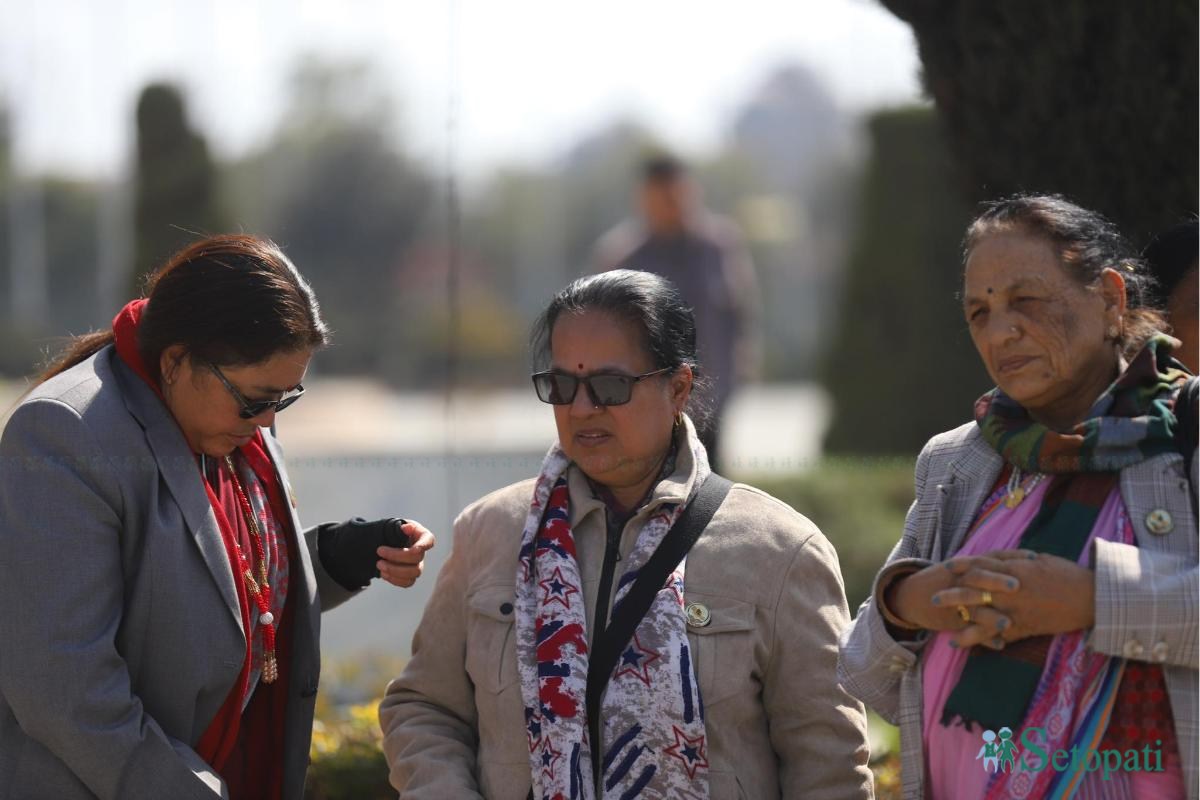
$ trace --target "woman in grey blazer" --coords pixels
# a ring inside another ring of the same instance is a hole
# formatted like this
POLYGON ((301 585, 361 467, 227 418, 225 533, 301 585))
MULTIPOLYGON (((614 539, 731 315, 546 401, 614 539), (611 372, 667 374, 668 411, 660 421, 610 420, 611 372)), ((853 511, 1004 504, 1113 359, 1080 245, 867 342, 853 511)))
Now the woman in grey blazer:
POLYGON ((0 798, 163 800, 167 798, 301 798, 319 673, 319 614, 352 596, 378 574, 397 586, 411 585, 434 538, 420 526, 395 519, 301 527, 279 447, 269 429, 275 415, 299 398, 309 358, 328 338, 312 291, 274 244, 247 236, 222 236, 199 241, 175 256, 151 281, 147 299, 132 302, 115 318, 113 329, 79 338, 13 412, 0 443, 0 798))
POLYGON ((1175 406, 1185 387, 1194 395, 1196 381, 1168 354, 1177 341, 1160 333, 1163 318, 1148 306, 1144 267, 1107 221, 1056 196, 1020 196, 993 204, 967 229, 963 310, 972 339, 997 388, 977 400, 974 422, 932 438, 916 462, 916 495, 901 538, 840 646, 839 675, 848 690, 901 728, 905 798, 1156 798, 1197 796, 1197 535, 1194 492, 1196 479, 1195 442, 1194 405, 1189 437, 1181 437, 1175 406))

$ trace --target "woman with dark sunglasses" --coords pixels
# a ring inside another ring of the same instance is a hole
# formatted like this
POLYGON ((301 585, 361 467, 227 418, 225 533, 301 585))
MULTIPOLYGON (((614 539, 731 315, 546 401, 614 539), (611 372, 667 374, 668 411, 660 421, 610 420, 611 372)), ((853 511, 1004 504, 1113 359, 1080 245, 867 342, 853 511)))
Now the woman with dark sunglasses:
POLYGON ((302 396, 301 380, 314 353, 329 337, 310 287, 274 243, 246 236, 220 236, 199 241, 176 255, 150 280, 146 298, 123 307, 110 330, 81 337, 44 373, 14 412, 0 438, 0 716, 0 797, 20 798, 156 800, 302 797, 319 671, 320 612, 344 602, 378 575, 396 586, 411 586, 434 539, 422 526, 397 519, 333 523, 302 530, 279 447, 270 430, 275 415, 302 396))
POLYGON ((669 281, 649 273, 618 270, 577 280, 554 298, 535 327, 534 348, 543 368, 532 377, 538 398, 553 405, 558 434, 538 477, 503 489, 467 507, 456 522, 453 552, 443 567, 413 643, 412 661, 388 689, 380 713, 392 783, 403 798, 729 798, 864 798, 872 795, 863 711, 836 683, 837 637, 850 621, 834 550, 814 525, 789 507, 752 487, 734 483, 689 551, 668 561, 638 607, 639 573, 655 574, 653 554, 669 548, 677 520, 686 528, 693 501, 707 496, 711 469, 688 413, 698 370, 693 316, 669 281), (615 659, 613 669, 591 668, 606 650, 615 659), (632 634, 613 648, 613 631, 632 625, 632 634))

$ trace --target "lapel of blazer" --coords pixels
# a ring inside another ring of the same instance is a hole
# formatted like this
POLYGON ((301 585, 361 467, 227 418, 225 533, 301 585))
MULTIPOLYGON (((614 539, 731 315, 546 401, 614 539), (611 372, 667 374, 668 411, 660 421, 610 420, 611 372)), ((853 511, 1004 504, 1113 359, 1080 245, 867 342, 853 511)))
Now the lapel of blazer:
POLYGON ((215 515, 204 488, 196 460, 172 415, 150 388, 117 357, 114 350, 111 355, 114 373, 122 384, 122 394, 127 408, 143 428, 160 474, 181 512, 187 527, 238 628, 245 636, 233 573, 215 515))
POLYGON ((1003 460, 979 433, 977 427, 972 426, 959 451, 949 465, 950 476, 946 485, 942 489, 942 507, 938 535, 945 535, 939 543, 944 548, 938 551, 940 558, 946 558, 957 552, 963 542, 977 511, 988 495, 1003 468, 1003 460))
POLYGON ((1175 453, 1167 453, 1150 458, 1121 470, 1120 477, 1121 494, 1139 548, 1163 553, 1183 555, 1195 560, 1197 553, 1196 522, 1192 513, 1190 492, 1182 457, 1175 453), (1147 519, 1153 514, 1160 517, 1165 511, 1171 521, 1170 529, 1155 533, 1147 526, 1147 519))
MULTIPOLYGON (((1148 459, 1121 470, 1119 479, 1121 492, 1139 547, 1160 552, 1196 556, 1197 542, 1194 532, 1196 523, 1191 512, 1189 489, 1182 459, 1176 454, 1168 453, 1148 459), (1172 528, 1164 534, 1152 534, 1145 523, 1151 512, 1170 514, 1172 528)), ((974 430, 963 442, 949 464, 948 482, 937 487, 941 493, 941 511, 936 533, 934 552, 944 559, 958 550, 980 506, 990 492, 1003 466, 1003 460, 974 430), (948 540, 948 547, 937 549, 948 540)))

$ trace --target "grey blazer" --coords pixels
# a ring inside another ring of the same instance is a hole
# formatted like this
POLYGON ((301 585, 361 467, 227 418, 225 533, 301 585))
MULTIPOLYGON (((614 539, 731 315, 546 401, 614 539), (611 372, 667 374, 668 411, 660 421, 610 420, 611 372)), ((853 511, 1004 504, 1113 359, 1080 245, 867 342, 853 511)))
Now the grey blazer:
MULTIPOLYGON (((1200 568, 1198 564, 1198 537, 1182 455, 1168 452, 1122 470, 1118 484, 1135 532, 1137 547, 1098 540, 1092 554, 1096 580, 1095 621, 1088 645, 1098 653, 1163 664, 1189 798, 1196 797, 1200 715, 1198 709, 1197 667, 1200 660, 1200 568)), ((975 514, 1001 473, 1002 461, 971 423, 932 438, 918 457, 915 473, 916 498, 908 513, 902 537, 890 555, 887 566, 899 560, 938 562, 960 549, 975 514)), ((864 602, 840 643, 838 676, 847 690, 901 730, 903 792, 906 800, 920 800, 925 796, 922 721, 922 681, 920 653, 926 640, 923 634, 913 641, 897 641, 889 635, 873 597, 864 602)), ((1197 479, 1197 458, 1191 464, 1192 481, 1197 479)))
MULTIPOLYGON (((194 457, 171 414, 145 383, 123 364, 111 346, 36 388, 15 410, 0 439, 0 796, 3 800, 113 798, 124 800, 209 800, 227 795, 223 782, 193 749, 238 677, 245 646, 233 577, 194 457)), ((290 602, 296 602, 285 736, 285 798, 302 797, 319 671, 319 613, 351 595, 323 573, 310 530, 293 563, 290 602)), ((264 431, 268 450, 286 488, 289 484, 278 444, 264 431)), ((293 529, 302 530, 292 507, 293 529)))

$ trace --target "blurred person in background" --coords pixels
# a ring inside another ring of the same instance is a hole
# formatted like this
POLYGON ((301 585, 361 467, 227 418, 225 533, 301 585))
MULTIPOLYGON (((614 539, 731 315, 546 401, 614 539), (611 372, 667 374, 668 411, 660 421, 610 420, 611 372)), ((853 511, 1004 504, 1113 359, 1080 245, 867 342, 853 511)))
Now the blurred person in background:
POLYGON ((1143 254, 1158 285, 1158 299, 1165 311, 1174 336, 1180 340, 1181 345, 1173 354, 1194 374, 1200 370, 1200 271, 1197 264, 1200 259, 1200 223, 1194 218, 1169 229, 1158 236, 1145 250, 1143 254))
POLYGON ((969 226, 964 242, 963 312, 974 344, 996 386, 975 403, 974 421, 931 439, 916 461, 916 495, 900 539, 842 643, 838 675, 848 690, 901 729, 904 797, 963 800, 1016 797, 1127 800, 1197 796, 1198 565, 1196 515, 1196 381, 1170 355, 1179 342, 1161 333, 1164 318, 1151 306, 1145 265, 1104 218, 1056 196, 1019 196, 994 203, 969 226), (979 756, 997 734, 1020 749, 1011 769, 988 770, 979 756), (1103 756, 1106 769, 1082 766, 1103 756), (1060 751, 1081 753, 1082 760, 1055 756, 1060 751), (1124 769, 1111 771, 1114 751, 1124 769))
POLYGON ((594 269, 598 272, 619 268, 647 271, 671 280, 692 310, 697 324, 697 353, 704 366, 712 397, 705 398, 712 406, 706 419, 698 417, 701 436, 712 464, 720 464, 720 437, 722 416, 731 393, 744 381, 757 378, 760 358, 759 299, 755 269, 735 222, 705 209, 700 189, 682 162, 671 155, 657 155, 643 162, 637 200, 639 217, 622 222, 598 240, 594 255, 594 269))
POLYGON ((127 304, 109 330, 78 337, 15 409, 0 439, 0 796, 10 798, 158 800, 302 797, 319 673, 319 615, 364 588, 376 574, 399 587, 413 584, 433 538, 423 527, 397 519, 333 523, 302 530, 279 446, 270 429, 276 415, 302 397, 306 366, 329 337, 311 289, 275 244, 247 236, 220 236, 198 241, 174 256, 148 283, 148 297, 127 304))
POLYGON ((392 783, 406 800, 480 797, 496 800, 535 798, 869 798, 872 793, 864 712, 835 681, 838 634, 849 621, 836 553, 813 523, 764 492, 714 476, 687 410, 696 383, 696 323, 679 293, 663 277, 622 269, 580 279, 555 296, 535 327, 535 358, 545 369, 532 377, 539 399, 553 405, 558 437, 537 477, 499 490, 468 507, 456 520, 453 547, 413 641, 411 661, 388 689, 379 711, 392 783))

